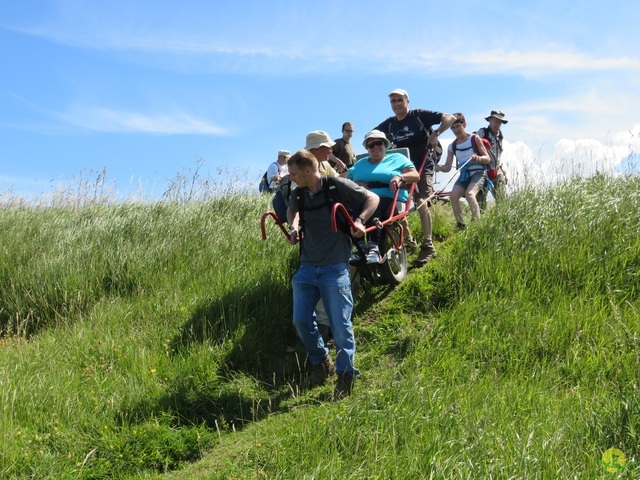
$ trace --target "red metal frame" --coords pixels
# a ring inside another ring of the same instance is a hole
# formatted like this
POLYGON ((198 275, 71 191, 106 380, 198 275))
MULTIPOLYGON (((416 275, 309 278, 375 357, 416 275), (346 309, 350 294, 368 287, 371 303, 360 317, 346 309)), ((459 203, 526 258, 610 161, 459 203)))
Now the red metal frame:
POLYGON ((283 223, 279 222, 277 215, 272 211, 267 211, 262 215, 261 222, 261 227, 262 239, 267 239, 265 224, 266 219, 270 216, 274 219, 275 222, 280 228, 286 237, 289 237, 289 233, 284 227, 283 223))
MULTIPOLYGON (((410 214, 413 203, 413 195, 417 182, 409 185, 409 195, 408 200, 405 204, 405 210, 394 215, 394 213, 400 189, 396 190, 391 206, 389 218, 383 221, 375 220, 375 224, 369 227, 364 230, 368 233, 377 228, 384 229, 391 240, 395 249, 399 252, 403 246, 404 232, 404 228, 400 228, 400 236, 397 242, 391 234, 390 236, 389 224, 402 219, 410 214)), ((331 216, 332 222, 332 231, 338 232, 337 219, 337 214, 340 210, 347 220, 352 228, 356 226, 345 206, 340 203, 336 203, 332 208, 331 216)), ((287 238, 289 233, 278 219, 274 212, 270 211, 264 213, 261 219, 261 226, 262 238, 266 240, 266 235, 265 222, 268 217, 271 216, 287 238)), ((429 148, 425 154, 418 172, 422 172, 425 165, 431 149, 429 148)), ((445 195, 440 191, 433 195, 445 195)), ((447 195, 451 192, 446 192, 447 195)))

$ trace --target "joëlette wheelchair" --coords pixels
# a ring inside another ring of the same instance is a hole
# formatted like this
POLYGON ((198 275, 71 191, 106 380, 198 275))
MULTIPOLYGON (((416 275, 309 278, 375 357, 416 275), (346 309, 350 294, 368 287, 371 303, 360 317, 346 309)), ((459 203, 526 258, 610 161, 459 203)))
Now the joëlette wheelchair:
MULTIPOLYGON (((399 284, 405 279, 408 272, 407 259, 407 253, 404 244, 405 232, 400 222, 409 215, 414 208, 413 194, 416 187, 416 183, 403 187, 408 189, 408 201, 404 203, 397 201, 400 189, 395 192, 390 208, 389 216, 385 219, 374 218, 374 225, 367 228, 365 232, 370 233, 376 228, 382 230, 379 247, 380 254, 382 258, 381 263, 367 264, 365 252, 360 251, 361 260, 352 265, 352 281, 359 275, 366 279, 395 285, 399 284)), ((343 216, 351 227, 356 226, 345 205, 336 202, 331 209, 332 231, 338 232, 338 216, 343 216)), ((277 215, 272 211, 267 211, 262 215, 261 222, 262 239, 266 239, 266 221, 270 216, 288 239, 289 234, 283 223, 279 221, 277 215)), ((400 153, 410 159, 409 148, 394 148, 388 150, 387 153, 400 153)), ((418 171, 422 171, 431 152, 430 150, 425 156, 418 171)), ((358 239, 353 239, 357 249, 362 249, 358 244, 358 239)), ((366 154, 357 155, 357 159, 363 158, 366 154)))

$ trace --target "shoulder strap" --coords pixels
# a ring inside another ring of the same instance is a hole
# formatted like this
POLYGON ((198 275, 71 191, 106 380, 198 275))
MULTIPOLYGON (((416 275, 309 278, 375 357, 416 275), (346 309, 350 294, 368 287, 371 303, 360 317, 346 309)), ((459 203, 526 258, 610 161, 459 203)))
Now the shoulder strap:
MULTIPOLYGON (((480 153, 476 144, 476 137, 479 136, 475 133, 471 133, 471 144, 473 151, 476 155, 480 156, 480 153)), ((457 146, 457 139, 454 138, 452 145, 453 154, 455 155, 457 146)), ((459 166, 457 156, 456 157, 456 168, 460 167, 459 166)))
MULTIPOLYGON (((325 195, 326 205, 331 214, 333 207, 336 203, 341 203, 351 212, 349 205, 345 204, 341 201, 340 195, 336 184, 335 177, 327 176, 323 185, 325 195)), ((336 218, 338 229, 348 237, 351 237, 349 222, 346 220, 345 215, 341 210, 336 218)))
POLYGON ((430 129, 431 128, 427 129, 419 114, 417 110, 412 110, 412 111, 419 125, 421 130, 428 136, 431 134, 430 129))
POLYGON ((299 246, 299 258, 302 254, 303 245, 304 237, 304 214, 305 192, 300 188, 296 188, 295 193, 296 200, 298 209, 299 221, 299 234, 298 232, 299 240, 298 239, 299 246))
POLYGON ((479 153, 478 148, 476 142, 477 134, 473 133, 472 135, 471 133, 471 142, 473 150, 476 155, 480 156, 480 151, 479 153))
POLYGON ((339 196, 337 193, 337 188, 335 184, 334 177, 330 176, 325 176, 323 183, 323 188, 325 196, 327 203, 332 202, 330 203, 335 203, 339 202, 339 196))

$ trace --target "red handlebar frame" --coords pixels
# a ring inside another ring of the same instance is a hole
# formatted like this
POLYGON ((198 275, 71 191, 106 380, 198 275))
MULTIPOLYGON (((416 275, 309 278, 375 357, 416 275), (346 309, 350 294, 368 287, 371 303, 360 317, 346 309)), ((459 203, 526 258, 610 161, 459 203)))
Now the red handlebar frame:
MULTIPOLYGON (((413 201, 413 195, 417 182, 409 185, 409 193, 408 200, 405 204, 405 209, 401 212, 394 214, 400 189, 396 190, 391 206, 391 212, 389 217, 381 222, 379 219, 374 219, 375 225, 366 228, 365 232, 369 233, 376 228, 383 229, 389 234, 389 225, 408 216, 411 210, 413 201)), ((355 228, 355 224, 344 204, 337 203, 332 206, 331 217, 332 232, 338 232, 337 216, 339 210, 347 220, 351 228, 355 228)), ((266 232, 265 223, 267 218, 272 217, 283 233, 288 239, 289 233, 273 211, 268 211, 263 214, 261 220, 261 228, 262 238, 266 240, 266 232)), ((389 235, 395 249, 399 251, 402 247, 404 235, 404 229, 400 228, 400 239, 396 242, 393 236, 389 235)), ((430 146, 426 152, 418 172, 421 174, 431 150, 430 146)), ((435 192, 434 195, 440 197, 448 196, 450 192, 435 192)))

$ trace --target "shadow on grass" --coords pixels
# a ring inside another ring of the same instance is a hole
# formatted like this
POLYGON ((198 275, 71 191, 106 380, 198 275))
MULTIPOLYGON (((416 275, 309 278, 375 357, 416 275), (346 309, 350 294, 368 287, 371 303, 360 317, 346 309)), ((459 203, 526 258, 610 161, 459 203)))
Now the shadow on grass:
MULTIPOLYGON (((289 285, 279 287, 267 279, 262 279, 251 292, 244 289, 232 290, 222 297, 207 300, 195 308, 191 316, 171 342, 170 347, 173 357, 188 357, 191 351, 204 344, 211 346, 211 361, 217 363, 217 374, 194 372, 186 377, 168 380, 165 389, 167 393, 152 406, 144 402, 136 409, 141 411, 150 409, 172 417, 172 422, 178 425, 201 425, 224 430, 240 429, 246 424, 289 409, 286 403, 298 394, 298 388, 305 373, 305 351, 299 343, 291 321, 292 295, 289 285)), ((134 418, 137 412, 129 412, 134 418)))
MULTIPOLYGON (((193 372, 187 376, 168 380, 165 386, 166 394, 151 405, 144 402, 129 415, 144 417, 144 411, 151 409, 171 418, 172 423, 178 426, 201 425, 224 430, 239 430, 248 423, 258 421, 276 413, 284 412, 302 404, 331 401, 331 382, 325 387, 304 392, 300 387, 308 369, 305 351, 298 339, 291 320, 292 296, 290 285, 275 283, 265 277, 250 291, 238 288, 220 297, 204 301, 194 309, 191 316, 170 343, 173 358, 186 358, 194 351, 202 351, 201 345, 209 345, 211 349, 211 361, 217 363, 216 374, 193 372)), ((369 285, 366 281, 356 304, 356 313, 365 311, 388 295, 393 287, 386 285, 369 285)))

